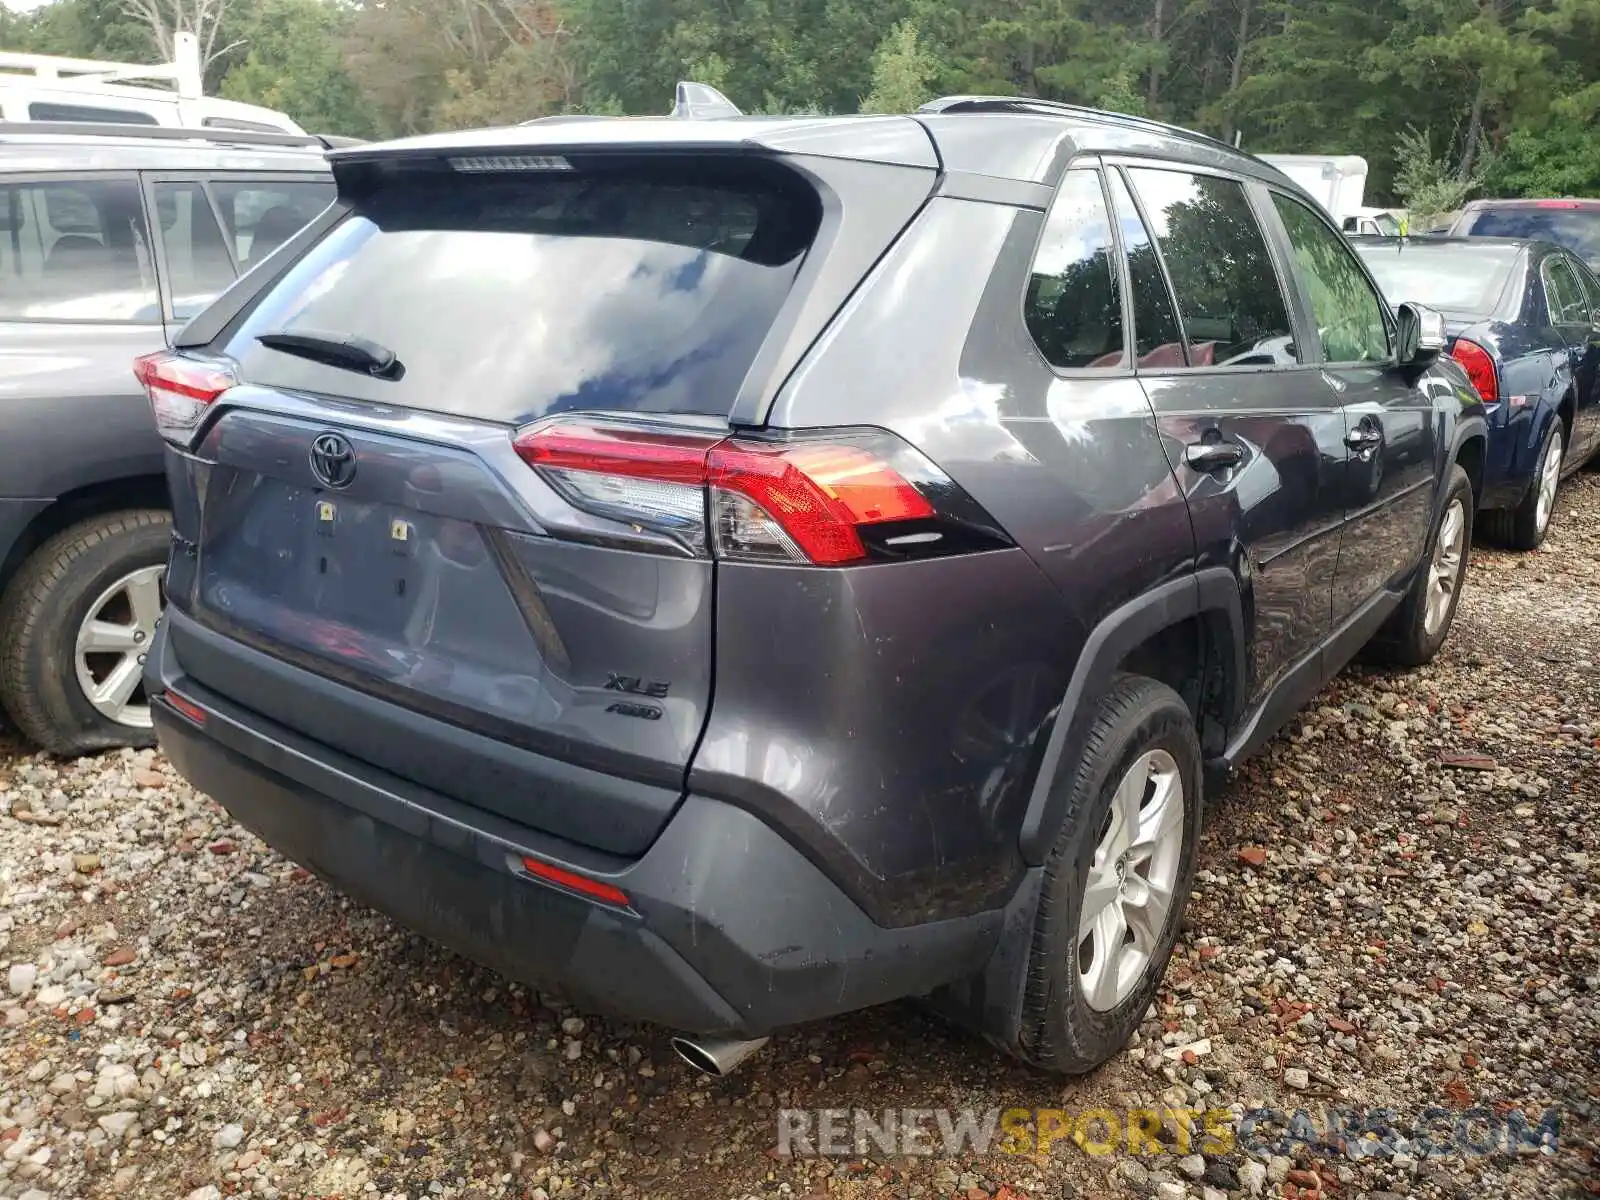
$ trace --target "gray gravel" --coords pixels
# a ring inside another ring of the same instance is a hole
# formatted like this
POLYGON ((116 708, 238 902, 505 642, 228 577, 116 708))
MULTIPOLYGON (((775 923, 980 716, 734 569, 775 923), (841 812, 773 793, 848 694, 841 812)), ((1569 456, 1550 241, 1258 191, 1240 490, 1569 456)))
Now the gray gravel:
POLYGON ((473 966, 352 905, 261 845, 148 752, 58 763, 0 744, 0 1197, 360 1197, 779 1196, 1014 1198, 1283 1196, 1550 1197, 1600 1194, 1600 891, 1594 871, 1600 845, 1600 476, 1582 475, 1565 488, 1548 546, 1527 557, 1477 550, 1455 634, 1438 663, 1409 675, 1350 669, 1216 800, 1187 929, 1158 1004, 1128 1054, 1087 1080, 1065 1083, 1031 1073, 903 1005, 786 1032, 733 1079, 709 1084, 673 1059, 663 1032, 600 1021, 473 966), (1096 1157, 1064 1139, 1044 1158, 991 1151, 951 1158, 784 1159, 775 1154, 777 1108, 866 1107, 1391 1109, 1404 1124, 1430 1107, 1562 1114, 1556 1150, 1429 1157, 1404 1144, 1370 1157, 1302 1143, 1279 1152, 1096 1157))

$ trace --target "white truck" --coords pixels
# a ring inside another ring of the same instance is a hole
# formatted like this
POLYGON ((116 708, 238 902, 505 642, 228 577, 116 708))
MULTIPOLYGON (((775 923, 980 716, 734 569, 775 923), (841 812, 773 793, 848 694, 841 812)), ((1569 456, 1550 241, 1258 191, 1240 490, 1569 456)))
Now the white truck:
POLYGON ((178 33, 174 40, 174 62, 156 65, 112 62, 0 51, 0 120, 11 122, 65 121, 79 123, 132 124, 296 134, 307 132, 283 113, 264 107, 204 95, 200 48, 194 34, 178 33), (135 85, 132 81, 166 83, 168 87, 135 85))
POLYGON ((1365 184, 1368 174, 1368 164, 1364 158, 1354 155, 1294 155, 1265 154, 1257 156, 1281 171, 1315 198, 1347 234, 1397 235, 1403 227, 1392 210, 1363 206, 1365 184))

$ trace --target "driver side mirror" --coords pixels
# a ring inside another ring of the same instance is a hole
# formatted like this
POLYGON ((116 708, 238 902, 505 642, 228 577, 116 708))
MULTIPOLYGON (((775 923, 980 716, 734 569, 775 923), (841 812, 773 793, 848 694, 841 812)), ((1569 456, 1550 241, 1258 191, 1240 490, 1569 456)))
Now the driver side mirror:
POLYGON ((1445 350, 1448 340, 1444 316, 1439 311, 1420 304, 1408 302, 1399 305, 1396 312, 1397 322, 1397 361, 1402 366, 1426 367, 1435 361, 1445 350))

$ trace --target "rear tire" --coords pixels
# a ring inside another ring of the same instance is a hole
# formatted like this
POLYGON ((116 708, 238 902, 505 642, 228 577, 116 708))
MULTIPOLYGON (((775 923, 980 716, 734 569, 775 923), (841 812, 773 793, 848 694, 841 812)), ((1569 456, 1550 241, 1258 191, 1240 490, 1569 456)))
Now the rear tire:
POLYGON ((1154 997, 1177 938, 1193 878, 1202 807, 1202 759, 1193 719, 1185 702, 1168 686, 1142 676, 1120 675, 1101 702, 1075 774, 1063 828, 1047 860, 1034 923, 1017 1056, 1037 1067, 1066 1074, 1086 1074, 1122 1051, 1154 997))
POLYGON ((1535 475, 1524 498, 1515 509, 1496 510, 1483 514, 1483 529, 1487 537, 1497 544, 1519 551, 1532 551, 1542 544, 1548 531, 1560 480, 1562 461, 1565 449, 1564 428, 1559 419, 1553 419, 1541 445, 1535 475))
POLYGON ((1427 550, 1414 575, 1401 606, 1369 648, 1371 658, 1396 665, 1412 667, 1429 663, 1443 646, 1452 625, 1466 571, 1473 524, 1473 495, 1469 477, 1458 464, 1452 467, 1448 490, 1427 544, 1427 550))
POLYGON ((159 585, 170 551, 170 515, 164 511, 139 508, 87 519, 56 534, 33 552, 0 599, 0 701, 23 736, 54 755, 71 756, 122 746, 146 747, 156 744, 142 690, 134 677, 154 629, 149 600, 154 594, 159 618, 159 585), (98 704, 86 691, 86 686, 98 691, 98 704))

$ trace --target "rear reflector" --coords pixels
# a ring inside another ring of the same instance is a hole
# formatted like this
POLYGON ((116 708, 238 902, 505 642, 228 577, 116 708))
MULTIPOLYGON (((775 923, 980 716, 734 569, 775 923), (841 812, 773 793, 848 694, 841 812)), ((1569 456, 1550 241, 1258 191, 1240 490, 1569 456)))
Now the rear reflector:
POLYGON ((176 692, 169 690, 162 693, 161 697, 173 710, 198 725, 204 726, 207 722, 207 712, 197 704, 176 692))
POLYGON ((940 550, 943 535, 933 527, 943 516, 926 491, 955 498, 960 490, 920 454, 891 435, 879 432, 822 440, 767 441, 629 426, 598 420, 569 419, 524 430, 514 438, 515 450, 577 508, 671 537, 692 554, 713 550, 717 557, 827 566, 864 562, 871 557, 862 533, 875 526, 925 534, 915 544, 940 550))
POLYGON ((521 860, 523 868, 531 875, 600 902, 619 907, 629 907, 631 902, 624 892, 612 885, 586 877, 534 858, 525 856, 521 860))
POLYGON ((166 440, 186 447, 209 406, 238 382, 235 376, 225 367, 188 358, 169 351, 160 351, 134 359, 134 373, 147 392, 158 431, 166 440))

